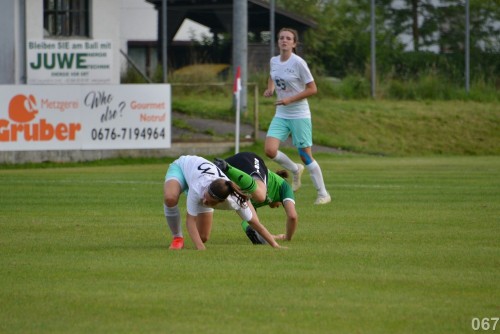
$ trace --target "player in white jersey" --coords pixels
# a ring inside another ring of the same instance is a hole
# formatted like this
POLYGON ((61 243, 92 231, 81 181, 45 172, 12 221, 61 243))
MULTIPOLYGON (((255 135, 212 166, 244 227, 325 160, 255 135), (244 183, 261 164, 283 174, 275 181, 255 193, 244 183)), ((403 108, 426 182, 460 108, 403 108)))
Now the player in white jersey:
POLYGON ((260 223, 257 214, 248 197, 211 162, 201 157, 185 155, 181 156, 170 165, 165 177, 164 190, 164 211, 167 222, 173 236, 173 240, 169 249, 182 249, 184 245, 180 212, 178 205, 179 198, 182 192, 187 192, 187 210, 186 225, 190 236, 197 249, 202 250, 206 248, 204 244, 209 238, 213 220, 213 209, 235 210, 242 219, 247 221, 272 247, 279 248, 279 244, 274 240, 274 236, 260 223))
POLYGON ((294 52, 298 42, 298 34, 294 29, 284 28, 278 32, 278 44, 281 54, 270 59, 270 75, 267 88, 264 93, 264 97, 272 97, 275 91, 277 95, 276 112, 269 127, 265 142, 265 154, 270 158, 293 173, 293 190, 297 191, 301 185, 301 178, 304 168, 302 164, 295 163, 285 154, 279 150, 279 145, 291 135, 293 144, 298 150, 300 157, 310 174, 313 184, 317 191, 317 197, 314 204, 325 204, 330 202, 331 198, 325 186, 320 166, 312 156, 312 129, 311 114, 307 98, 317 93, 317 88, 312 75, 305 61, 294 52))

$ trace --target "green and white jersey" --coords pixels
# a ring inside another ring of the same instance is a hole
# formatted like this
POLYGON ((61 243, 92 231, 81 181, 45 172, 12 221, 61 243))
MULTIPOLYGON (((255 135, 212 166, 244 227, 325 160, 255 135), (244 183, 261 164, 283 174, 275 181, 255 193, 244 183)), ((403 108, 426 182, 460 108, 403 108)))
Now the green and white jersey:
MULTIPOLYGON (((279 202, 283 203, 289 199, 295 203, 294 194, 292 188, 287 182, 287 181, 277 174, 269 170, 265 164, 264 160, 256 154, 252 152, 241 152, 225 159, 232 167, 237 168, 240 172, 244 172, 253 178, 257 178, 263 181, 267 189, 267 200, 261 203, 257 203, 252 200, 251 201, 255 208, 256 208, 268 205, 273 202, 279 202)), ((237 179, 233 176, 233 181, 240 185, 237 179)))
POLYGON ((292 188, 287 181, 272 171, 268 171, 267 186, 267 198, 265 202, 260 203, 256 203, 252 202, 255 208, 256 208, 268 205, 273 202, 279 202, 283 203, 288 200, 289 200, 295 203, 294 194, 292 188))

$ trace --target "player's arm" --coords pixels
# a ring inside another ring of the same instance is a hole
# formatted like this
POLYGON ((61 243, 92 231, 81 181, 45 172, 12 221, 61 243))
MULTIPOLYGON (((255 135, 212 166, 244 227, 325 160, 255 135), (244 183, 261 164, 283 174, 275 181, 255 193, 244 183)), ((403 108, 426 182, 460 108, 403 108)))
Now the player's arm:
POLYGON ((269 232, 265 226, 261 224, 259 220, 256 212, 252 204, 248 201, 248 208, 251 212, 251 218, 247 217, 249 216, 242 213, 244 212, 238 211, 241 218, 247 221, 251 227, 263 237, 271 247, 276 248, 280 248, 280 246, 275 240, 274 236, 269 232))
POLYGON ((310 82, 305 85, 305 89, 301 92, 295 95, 279 100, 274 104, 278 105, 287 105, 291 103, 305 99, 317 93, 317 87, 314 81, 313 81, 311 82, 310 82))
POLYGON ((196 249, 199 250, 205 250, 206 248, 200 236, 197 226, 196 221, 196 217, 189 214, 187 214, 186 223, 187 229, 191 239, 195 245, 196 249))
MULTIPOLYGON (((285 234, 280 234, 276 236, 276 239, 281 240, 286 240, 290 241, 295 233, 298 223, 298 215, 296 209, 294 197, 294 193, 291 186, 284 180, 282 180, 279 191, 279 197, 282 205, 285 211, 286 217, 286 227, 285 234)), ((273 198, 277 198, 276 194, 273 198)))
POLYGON ((291 241, 292 238, 296 230, 298 223, 298 216, 296 211, 295 204, 292 200, 287 200, 283 203, 283 207, 285 211, 287 217, 286 224, 286 229, 285 240, 291 241))
POLYGON ((275 88, 274 83, 273 79, 272 81, 271 75, 270 77, 269 75, 267 88, 264 92, 264 97, 272 97, 274 93, 275 88))

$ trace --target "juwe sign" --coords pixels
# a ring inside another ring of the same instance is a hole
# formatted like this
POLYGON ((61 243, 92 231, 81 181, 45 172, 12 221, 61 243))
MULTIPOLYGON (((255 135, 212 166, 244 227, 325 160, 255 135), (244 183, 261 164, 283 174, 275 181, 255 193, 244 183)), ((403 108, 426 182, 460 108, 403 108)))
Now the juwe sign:
POLYGON ((107 40, 29 40, 27 47, 27 80, 28 84, 108 84, 112 82, 112 65, 113 61, 112 52, 113 50, 111 41, 107 40))

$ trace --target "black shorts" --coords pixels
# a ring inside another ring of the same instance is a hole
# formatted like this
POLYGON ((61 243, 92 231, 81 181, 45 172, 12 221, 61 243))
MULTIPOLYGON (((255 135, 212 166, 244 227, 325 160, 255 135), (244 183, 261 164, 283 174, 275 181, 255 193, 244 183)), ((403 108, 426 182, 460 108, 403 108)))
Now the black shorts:
POLYGON ((256 177, 260 179, 267 185, 267 181, 268 169, 263 160, 259 156, 252 152, 241 152, 226 159, 225 160, 232 166, 246 173, 255 178, 256 177))

